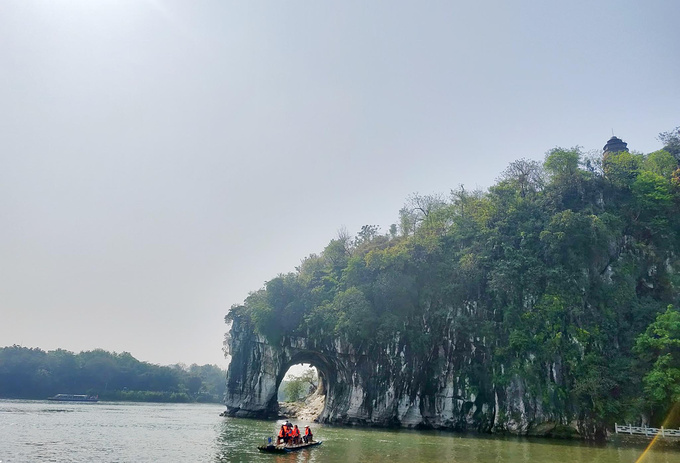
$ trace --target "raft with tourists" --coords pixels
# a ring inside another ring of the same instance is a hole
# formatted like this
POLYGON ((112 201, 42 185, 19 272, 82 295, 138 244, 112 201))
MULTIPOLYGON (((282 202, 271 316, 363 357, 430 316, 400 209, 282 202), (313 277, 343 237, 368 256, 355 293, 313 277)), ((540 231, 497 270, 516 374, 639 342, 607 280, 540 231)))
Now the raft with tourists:
POLYGON ((320 445, 324 441, 312 441, 312 442, 297 444, 290 445, 284 444, 276 445, 273 443, 268 443, 258 446, 258 450, 263 452, 278 453, 285 453, 303 449, 320 445))
POLYGON ((281 427, 277 436, 267 438, 264 444, 257 447, 259 451, 273 453, 285 453, 303 449, 320 445, 323 442, 314 440, 313 435, 309 426, 305 426, 304 435, 302 435, 296 424, 294 427, 290 422, 286 421, 281 427))

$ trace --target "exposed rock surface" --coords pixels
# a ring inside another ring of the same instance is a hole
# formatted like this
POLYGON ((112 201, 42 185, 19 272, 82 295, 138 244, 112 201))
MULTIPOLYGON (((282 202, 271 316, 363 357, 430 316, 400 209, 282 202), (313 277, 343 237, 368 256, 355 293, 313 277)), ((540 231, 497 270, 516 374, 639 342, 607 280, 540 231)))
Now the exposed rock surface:
POLYGON ((537 383, 535 379, 530 391, 523 378, 515 376, 505 384, 494 384, 493 363, 484 339, 473 336, 463 336, 453 323, 449 328, 449 334, 428 357, 413 354, 406 344, 397 342, 382 351, 374 352, 357 352, 352 345, 339 339, 331 343, 318 343, 302 337, 284 337, 274 346, 245 322, 235 317, 226 336, 225 349, 231 360, 228 370, 225 400, 228 415, 243 417, 276 417, 279 413, 277 389, 289 367, 299 363, 309 363, 319 370, 321 393, 326 392, 325 406, 319 416, 321 422, 375 426, 434 428, 484 432, 506 432, 523 435, 566 435, 585 430, 585 434, 592 433, 586 417, 579 416, 579 411, 560 401, 556 391, 561 379, 559 362, 547 365, 545 378, 537 383))
POLYGON ((282 417, 291 418, 296 418, 306 422, 311 422, 317 420, 323 411, 325 406, 325 394, 321 393, 318 391, 308 397, 304 401, 294 402, 279 402, 279 412, 282 417))

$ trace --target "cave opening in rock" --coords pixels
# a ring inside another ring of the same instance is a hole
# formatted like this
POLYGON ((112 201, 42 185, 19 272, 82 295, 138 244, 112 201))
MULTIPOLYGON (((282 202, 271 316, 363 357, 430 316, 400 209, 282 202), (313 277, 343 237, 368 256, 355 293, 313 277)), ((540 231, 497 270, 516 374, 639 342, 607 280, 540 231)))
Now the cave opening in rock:
POLYGON ((305 421, 314 421, 321 416, 325 408, 328 391, 329 379, 333 373, 331 366, 322 358, 312 353, 302 353, 297 355, 283 368, 277 384, 277 397, 280 415, 290 418, 295 418, 305 421))

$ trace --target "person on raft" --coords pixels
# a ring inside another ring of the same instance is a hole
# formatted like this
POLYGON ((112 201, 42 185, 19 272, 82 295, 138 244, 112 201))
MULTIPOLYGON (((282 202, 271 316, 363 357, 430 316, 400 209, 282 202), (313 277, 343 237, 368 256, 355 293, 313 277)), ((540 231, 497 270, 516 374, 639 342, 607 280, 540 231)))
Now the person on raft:
POLYGON ((281 425, 281 428, 278 434, 277 438, 276 445, 284 444, 285 445, 288 441, 288 433, 287 429, 285 425, 281 425))
POLYGON ((292 443, 295 445, 297 445, 301 443, 300 435, 300 431, 297 425, 295 425, 292 431, 292 443))
POLYGON ((277 436, 276 445, 292 446, 304 443, 309 443, 313 442, 313 436, 309 426, 305 426, 304 436, 301 436, 301 432, 297 425, 293 426, 290 422, 283 423, 277 436))
POLYGON ((309 443, 313 441, 313 435, 309 426, 305 426, 305 431, 303 439, 305 443, 309 443))

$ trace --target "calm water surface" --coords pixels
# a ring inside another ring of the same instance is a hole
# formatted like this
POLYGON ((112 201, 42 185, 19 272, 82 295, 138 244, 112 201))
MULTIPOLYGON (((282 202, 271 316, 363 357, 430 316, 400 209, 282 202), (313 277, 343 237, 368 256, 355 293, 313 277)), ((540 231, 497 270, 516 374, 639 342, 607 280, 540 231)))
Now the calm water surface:
MULTIPOLYGON (((334 427, 310 424, 318 440, 325 440, 322 446, 284 455, 260 454, 256 448, 264 436, 273 434, 277 428, 276 422, 225 418, 217 416, 223 409, 221 405, 193 404, 148 404, 101 402, 92 404, 37 401, 0 400, 0 463, 37 462, 267 462, 284 463, 377 462, 382 461, 412 463, 437 462, 495 463, 502 462, 560 462, 635 463, 643 450, 638 448, 590 445, 561 441, 479 437, 440 432, 393 431, 334 427)), ((680 452, 653 450, 645 456, 644 463, 680 463, 680 452)))

